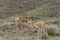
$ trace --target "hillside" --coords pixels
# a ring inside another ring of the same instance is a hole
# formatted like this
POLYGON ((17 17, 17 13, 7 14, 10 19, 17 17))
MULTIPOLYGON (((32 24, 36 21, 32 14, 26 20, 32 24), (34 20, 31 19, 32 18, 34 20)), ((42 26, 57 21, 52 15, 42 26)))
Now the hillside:
POLYGON ((34 14, 34 16, 38 16, 41 17, 39 16, 46 17, 58 17, 59 19, 60 15, 60 10, 59 12, 60 8, 60 0, 0 0, 0 18, 4 18, 12 16, 17 14, 18 15, 24 14, 22 15, 28 14, 33 16, 34 14), (37 14, 38 15, 36 15, 36 14, 37 14))
POLYGON ((0 40, 60 40, 60 0, 0 0, 0 40))
POLYGON ((2 18, 7 17, 13 15, 22 13, 36 8, 36 7, 40 5, 45 1, 43 0, 0 0, 0 18, 4 17, 2 18))

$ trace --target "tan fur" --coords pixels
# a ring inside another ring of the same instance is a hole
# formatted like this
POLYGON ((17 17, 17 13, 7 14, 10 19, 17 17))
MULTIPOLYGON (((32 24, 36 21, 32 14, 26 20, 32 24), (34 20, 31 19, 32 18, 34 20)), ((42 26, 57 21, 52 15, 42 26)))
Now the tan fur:
POLYGON ((42 22, 38 22, 34 24, 35 29, 36 28, 40 28, 43 27, 45 23, 41 21, 42 22))
POLYGON ((32 21, 26 18, 21 18, 23 19, 19 19, 18 22, 19 24, 23 23, 28 24, 32 24, 32 21))

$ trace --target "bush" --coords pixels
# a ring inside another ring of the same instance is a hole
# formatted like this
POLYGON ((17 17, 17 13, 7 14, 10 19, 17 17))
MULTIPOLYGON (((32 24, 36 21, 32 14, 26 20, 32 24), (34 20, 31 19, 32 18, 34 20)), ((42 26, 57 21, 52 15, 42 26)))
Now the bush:
POLYGON ((49 25, 45 25, 45 30, 47 31, 48 35, 56 35, 57 32, 58 34, 59 30, 59 29, 57 25, 53 25, 51 24, 49 25))

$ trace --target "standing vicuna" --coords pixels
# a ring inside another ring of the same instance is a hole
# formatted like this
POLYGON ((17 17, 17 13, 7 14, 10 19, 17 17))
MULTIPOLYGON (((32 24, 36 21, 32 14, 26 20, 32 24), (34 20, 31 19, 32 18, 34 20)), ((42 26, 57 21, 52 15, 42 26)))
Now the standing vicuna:
POLYGON ((39 37, 44 39, 45 38, 48 36, 47 32, 46 32, 44 27, 45 23, 46 22, 40 21, 42 22, 38 22, 33 25, 35 29, 36 27, 38 34, 37 33, 38 36, 39 37))

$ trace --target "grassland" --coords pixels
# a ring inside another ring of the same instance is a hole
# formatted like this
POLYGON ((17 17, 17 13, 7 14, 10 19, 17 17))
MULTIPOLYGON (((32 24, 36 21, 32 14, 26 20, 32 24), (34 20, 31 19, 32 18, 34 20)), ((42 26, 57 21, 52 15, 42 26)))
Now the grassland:
POLYGON ((60 40, 60 36, 50 36, 46 39, 49 40, 60 40))
MULTIPOLYGON (((56 20, 60 20, 60 0, 41 0, 43 1, 35 0, 36 1, 26 0, 27 1, 23 0, 16 0, 18 1, 14 0, 16 1, 11 0, 10 2, 10 0, 6 1, 8 0, 3 1, 5 0, 0 0, 0 22, 10 21, 13 22, 15 21, 15 17, 23 18, 24 17, 30 17, 28 18, 32 17, 34 17, 30 19, 33 19, 33 24, 34 22, 43 21, 52 20, 56 21, 56 20), (31 4, 31 5, 30 6, 30 4, 31 4)), ((60 37, 58 36, 49 36, 47 40, 60 40, 60 37)), ((60 21, 58 21, 58 22, 59 22, 60 21)))

